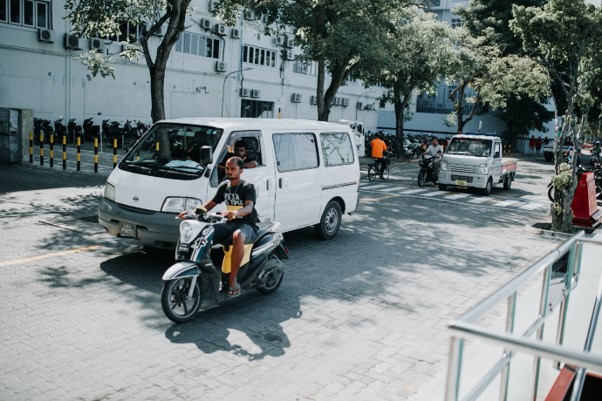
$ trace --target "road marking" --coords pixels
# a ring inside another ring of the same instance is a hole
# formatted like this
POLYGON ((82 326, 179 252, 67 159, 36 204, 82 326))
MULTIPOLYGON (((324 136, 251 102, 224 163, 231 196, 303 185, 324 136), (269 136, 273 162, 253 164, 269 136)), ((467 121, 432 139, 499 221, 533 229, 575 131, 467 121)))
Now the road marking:
POLYGON ((475 198, 467 202, 478 204, 486 202, 490 199, 486 197, 477 197, 479 198, 475 198))
POLYGON ((398 187, 392 187, 388 188, 379 190, 381 192, 385 192, 389 193, 388 192, 398 191, 401 189, 398 187))
POLYGON ((495 202, 494 204, 495 206, 504 207, 511 205, 513 205, 520 202, 514 200, 506 200, 504 201, 495 202))
POLYGON ((401 192, 401 193, 406 194, 413 194, 423 192, 427 190, 425 189, 414 189, 412 190, 406 190, 401 192))
POLYGON ((452 200, 459 199, 470 196, 470 194, 466 193, 458 193, 460 194, 448 195, 450 196, 445 196, 445 199, 452 200))
POLYGON ((0 267, 6 266, 26 263, 38 260, 45 259, 50 257, 61 256, 77 253, 96 249, 101 247, 97 245, 93 245, 95 246, 91 246, 56 252, 48 253, 32 257, 19 259, 15 259, 2 262, 0 262, 0 267))
POLYGON ((422 196, 430 197, 441 196, 439 195, 444 195, 444 192, 435 190, 427 193, 422 194, 422 196))
POLYGON ((533 210, 540 207, 544 207, 545 206, 544 204, 536 203, 530 203, 526 205, 520 207, 520 209, 529 210, 533 210))

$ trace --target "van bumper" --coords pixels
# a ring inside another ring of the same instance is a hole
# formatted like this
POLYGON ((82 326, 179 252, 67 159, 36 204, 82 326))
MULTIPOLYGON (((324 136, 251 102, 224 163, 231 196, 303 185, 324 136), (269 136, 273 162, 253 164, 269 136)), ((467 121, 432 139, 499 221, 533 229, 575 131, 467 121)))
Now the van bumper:
POLYGON ((145 245, 159 248, 174 249, 179 237, 179 225, 180 221, 175 219, 175 214, 136 209, 118 204, 103 197, 100 202, 98 209, 98 220, 100 224, 110 234, 117 237, 128 238, 135 238, 141 241, 145 245), (130 237, 122 235, 122 228, 123 224, 135 227, 134 236, 130 237))

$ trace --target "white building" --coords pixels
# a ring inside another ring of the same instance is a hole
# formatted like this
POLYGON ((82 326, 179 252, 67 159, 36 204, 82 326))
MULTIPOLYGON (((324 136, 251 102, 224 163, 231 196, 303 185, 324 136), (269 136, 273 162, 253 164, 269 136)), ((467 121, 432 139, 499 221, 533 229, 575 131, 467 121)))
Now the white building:
MULTIPOLYGON (((316 64, 294 60, 298 53, 292 37, 274 38, 261 35, 256 28, 263 23, 253 15, 245 15, 238 27, 224 27, 210 14, 211 0, 194 0, 195 14, 188 17, 187 28, 174 48, 168 62, 165 83, 165 117, 206 116, 284 118, 317 119, 316 92, 316 64)), ((109 55, 120 50, 121 42, 102 39, 83 40, 69 34, 69 25, 64 19, 64 2, 48 0, 0 0, 0 108, 32 109, 35 117, 50 120, 76 118, 80 125, 84 118, 93 117, 98 125, 104 119, 123 121, 130 119, 150 122, 150 96, 149 73, 143 58, 135 63, 115 60, 115 78, 94 77, 75 57, 93 47, 109 55)), ((361 83, 351 81, 340 89, 330 114, 330 120, 362 121, 368 129, 376 129, 376 100, 383 90, 366 90, 361 83)))

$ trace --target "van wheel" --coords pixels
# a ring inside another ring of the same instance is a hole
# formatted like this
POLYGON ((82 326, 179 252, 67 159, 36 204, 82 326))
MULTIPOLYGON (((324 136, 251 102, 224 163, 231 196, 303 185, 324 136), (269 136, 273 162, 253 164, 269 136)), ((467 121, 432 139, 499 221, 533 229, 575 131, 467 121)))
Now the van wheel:
POLYGON ((443 184, 438 184, 438 186, 439 190, 444 191, 448 190, 447 189, 447 185, 443 184))
POLYGON ((505 179, 504 180, 503 187, 506 191, 507 190, 511 189, 512 183, 512 179, 510 175, 506 175, 505 179))
POLYGON ((483 195, 487 196, 491 194, 493 183, 492 185, 492 180, 490 177, 489 180, 488 180, 485 188, 483 189, 482 190, 483 195))
POLYGON ((341 224, 342 213, 339 203, 335 201, 329 202, 324 211, 319 224, 315 225, 314 228, 317 234, 320 238, 325 240, 329 240, 334 238, 338 232, 341 224))

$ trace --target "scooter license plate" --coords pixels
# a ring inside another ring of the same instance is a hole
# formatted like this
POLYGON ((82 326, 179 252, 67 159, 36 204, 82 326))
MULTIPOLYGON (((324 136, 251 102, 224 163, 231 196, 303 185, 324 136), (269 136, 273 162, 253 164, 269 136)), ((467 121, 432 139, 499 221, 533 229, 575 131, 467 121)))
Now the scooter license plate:
POLYGON ((120 236, 123 237, 128 237, 135 238, 136 236, 136 226, 132 224, 126 223, 120 223, 120 236))
POLYGON ((467 185, 467 181, 465 180, 457 180, 455 181, 456 185, 457 186, 462 187, 466 187, 467 185))

